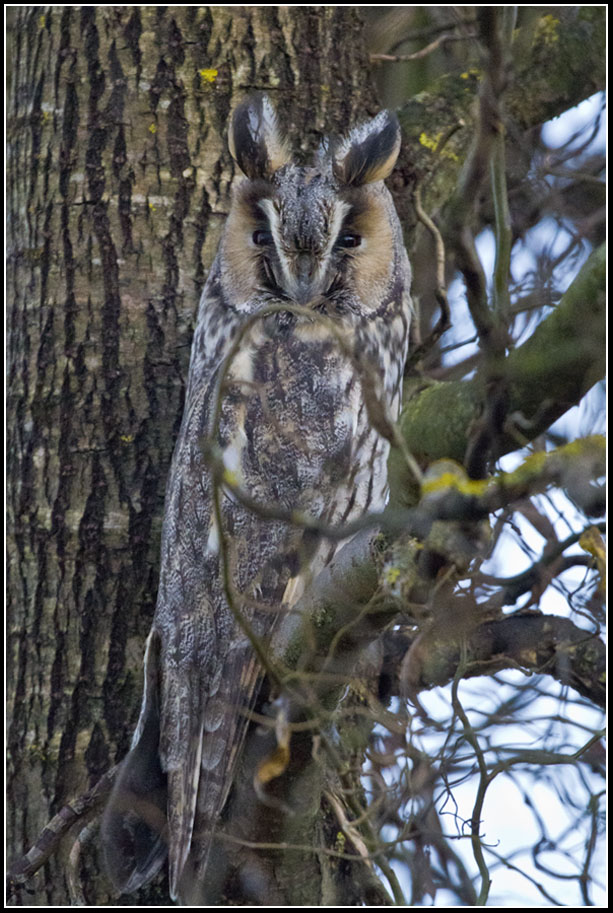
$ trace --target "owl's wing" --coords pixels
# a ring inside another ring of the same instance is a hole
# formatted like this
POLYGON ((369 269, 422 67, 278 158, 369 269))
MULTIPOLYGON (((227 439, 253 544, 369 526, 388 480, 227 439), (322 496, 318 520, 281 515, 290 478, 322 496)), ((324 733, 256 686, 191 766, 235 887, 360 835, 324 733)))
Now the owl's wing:
POLYGON ((200 776, 203 740, 208 723, 207 702, 215 699, 215 669, 223 659, 223 631, 215 624, 214 613, 221 596, 211 582, 219 577, 218 557, 210 552, 211 498, 205 480, 207 471, 201 449, 201 439, 206 433, 207 411, 215 380, 214 375, 187 403, 167 485, 161 556, 161 573, 156 612, 145 655, 145 686, 141 713, 130 751, 124 760, 101 823, 102 843, 106 869, 118 892, 133 892, 152 878, 169 854, 172 892, 175 896, 177 881, 190 848, 200 776))
MULTIPOLYGON (((217 526, 213 515, 210 481, 201 448, 216 382, 214 376, 187 407, 169 478, 162 540, 161 573, 157 608, 145 658, 145 695, 133 746, 124 762, 104 816, 102 831, 106 868, 119 892, 134 891, 153 876, 168 854, 171 897, 189 891, 189 871, 198 880, 206 865, 217 822, 227 798, 261 672, 248 639, 228 607, 224 589, 217 526)), ((267 606, 280 607, 288 573, 281 559, 288 531, 282 524, 262 524, 259 519, 224 495, 222 507, 224 526, 240 529, 231 559, 238 585, 243 592, 255 585, 247 568, 267 566, 266 580, 257 585, 259 598, 267 606), (265 563, 275 557, 276 569, 265 563)), ((266 638, 277 615, 271 610, 257 613, 247 604, 241 609, 259 637, 266 638)), ((222 424, 220 430, 233 440, 234 427, 222 424)))

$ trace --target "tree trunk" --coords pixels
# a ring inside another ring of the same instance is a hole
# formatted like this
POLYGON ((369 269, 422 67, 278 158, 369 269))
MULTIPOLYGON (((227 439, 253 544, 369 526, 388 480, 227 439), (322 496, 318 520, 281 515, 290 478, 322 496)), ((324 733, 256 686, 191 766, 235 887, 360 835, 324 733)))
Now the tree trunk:
MULTIPOLYGON (((224 140, 229 112, 243 95, 264 87, 274 100, 297 148, 311 152, 319 130, 342 129, 375 109, 357 9, 342 7, 19 7, 9 13, 10 81, 8 104, 8 475, 9 489, 8 632, 8 856, 21 855, 65 802, 85 791, 127 751, 141 700, 143 647, 155 604, 164 485, 182 410, 184 384, 198 299, 223 225, 233 168, 224 140)), ((52 905, 67 903, 66 864, 71 839, 62 855, 51 859, 16 903, 52 905)), ((99 873, 94 841, 82 858, 79 873, 87 904, 109 903, 109 885, 99 873)), ((167 896, 162 878, 130 900, 141 905, 160 903, 167 896)), ((321 884, 310 884, 303 897, 323 896, 321 884)))

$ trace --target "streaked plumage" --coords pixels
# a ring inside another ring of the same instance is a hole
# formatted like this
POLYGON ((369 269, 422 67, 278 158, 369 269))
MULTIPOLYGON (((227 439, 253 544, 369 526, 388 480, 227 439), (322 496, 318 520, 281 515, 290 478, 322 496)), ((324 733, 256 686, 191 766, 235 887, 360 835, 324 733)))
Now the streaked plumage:
POLYGON ((228 490, 221 494, 219 526, 203 441, 213 441, 230 477, 261 504, 300 510, 333 524, 349 520, 385 505, 387 444, 370 423, 362 386, 367 383, 393 418, 398 414, 410 316, 410 270, 396 213, 383 180, 394 166, 400 141, 397 119, 385 111, 321 153, 310 169, 293 164, 268 98, 257 95, 236 109, 230 133, 230 150, 246 177, 236 188, 221 244, 201 298, 192 351, 184 415, 167 487, 158 602, 145 660, 145 692, 139 725, 103 820, 103 843, 108 871, 118 889, 131 892, 153 876, 168 853, 171 894, 186 899, 194 882, 202 882, 217 820, 227 799, 246 724, 244 710, 252 707, 261 673, 253 647, 231 609, 224 588, 223 561, 227 562, 234 605, 264 645, 280 613, 295 602, 339 546, 324 539, 313 539, 285 522, 267 520, 242 506, 228 490), (309 309, 312 319, 291 311, 295 304, 309 309), (230 362, 227 353, 243 333, 230 362))

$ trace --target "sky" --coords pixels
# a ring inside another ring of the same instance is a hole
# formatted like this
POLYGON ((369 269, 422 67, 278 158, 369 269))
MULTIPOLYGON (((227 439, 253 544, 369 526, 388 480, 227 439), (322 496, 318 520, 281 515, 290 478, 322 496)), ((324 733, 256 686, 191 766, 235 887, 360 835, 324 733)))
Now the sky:
MULTIPOLYGON (((533 765, 526 774, 515 770, 498 776, 488 788, 483 812, 482 829, 485 857, 493 875, 488 906, 585 906, 577 881, 567 876, 580 873, 592 819, 585 815, 577 828, 578 809, 573 804, 602 789, 602 779, 586 765, 543 767, 535 778, 533 765), (536 867, 530 848, 541 839, 545 830, 553 848, 539 856, 539 863, 545 860, 550 872, 536 867)), ((544 694, 517 713, 522 725, 505 724, 483 732, 481 743, 492 737, 492 752, 506 749, 556 747, 568 754, 585 744, 592 731, 604 725, 601 713, 580 699, 567 701, 568 693, 546 676, 538 683, 544 694)), ((483 571, 502 576, 511 576, 528 567, 541 551, 546 540, 518 513, 483 571)), ((514 249, 511 266, 513 278, 518 282, 536 266, 540 252, 563 253, 571 238, 568 230, 547 218, 534 227, 514 249)), ((505 698, 512 699, 526 679, 524 672, 511 670, 498 677, 495 689, 488 678, 460 682, 459 697, 467 709, 476 727, 483 713, 492 712, 505 698)), ((542 138, 551 149, 561 148, 572 136, 577 146, 586 139, 605 101, 600 93, 543 126, 542 138)), ((581 404, 571 409, 552 429, 572 439, 588 433, 605 432, 602 386, 596 385, 581 404)), ((441 818, 449 833, 459 833, 454 847, 479 885, 478 873, 468 838, 456 830, 458 819, 470 820, 478 784, 475 776, 453 787, 453 796, 458 805, 441 818)), ((560 491, 536 499, 539 507, 562 538, 584 527, 585 518, 560 491)), ((475 337, 460 279, 448 289, 453 327, 443 339, 444 346, 475 337)), ((541 598, 538 608, 547 613, 569 616, 568 594, 583 583, 584 570, 578 567, 562 576, 562 587, 549 586, 541 598)), ((597 906, 606 905, 606 849, 603 835, 594 849, 596 882, 591 887, 590 902, 597 906)), ((451 717, 450 687, 420 694, 420 700, 430 716, 443 722, 451 717)), ((570 285, 591 250, 586 242, 572 260, 565 257, 555 276, 555 285, 562 293, 570 285)), ((495 242, 490 230, 478 237, 477 248, 487 276, 493 273, 495 242)), ((440 748, 442 735, 432 732, 423 734, 418 743, 432 758, 440 748)), ((460 362, 477 349, 474 342, 448 352, 446 364, 460 362)), ((586 151, 604 151, 606 126, 604 116, 586 151)), ((501 469, 514 469, 526 454, 518 452, 500 460, 501 469)), ((433 904, 440 907, 458 902, 439 891, 433 904)), ((394 866, 408 897, 411 893, 402 864, 394 866)), ((528 322, 519 341, 534 330, 534 322, 528 322)))

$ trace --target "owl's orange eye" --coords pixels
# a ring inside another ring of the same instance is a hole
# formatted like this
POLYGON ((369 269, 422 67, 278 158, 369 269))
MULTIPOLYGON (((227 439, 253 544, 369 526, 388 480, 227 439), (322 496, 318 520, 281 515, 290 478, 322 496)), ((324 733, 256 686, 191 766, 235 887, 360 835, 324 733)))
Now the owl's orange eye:
POLYGON ((360 235, 352 232, 345 232, 338 237, 336 246, 340 248, 352 248, 360 246, 362 239, 360 235))
POLYGON ((272 245, 273 241, 273 236, 271 232, 267 230, 260 230, 255 230, 252 236, 253 243, 258 246, 267 246, 272 245))

